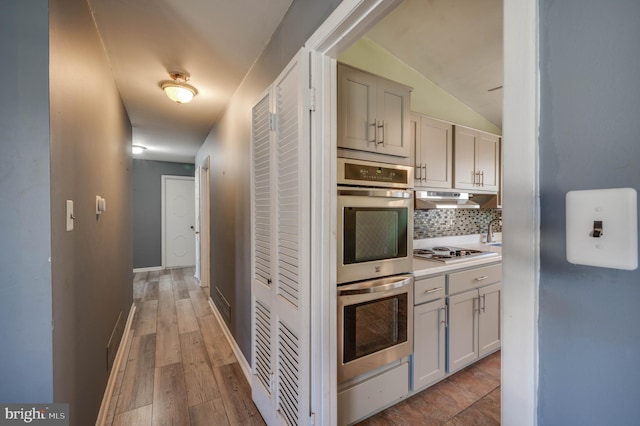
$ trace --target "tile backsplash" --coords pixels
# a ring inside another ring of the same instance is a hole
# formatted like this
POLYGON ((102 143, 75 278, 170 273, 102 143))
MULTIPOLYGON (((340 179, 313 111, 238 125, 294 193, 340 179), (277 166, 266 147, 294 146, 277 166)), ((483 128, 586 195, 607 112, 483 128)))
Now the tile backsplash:
MULTIPOLYGON (((502 217, 502 209, 430 209, 428 210, 414 210, 414 239, 432 238, 439 237, 464 235, 481 234, 486 233, 491 220, 502 217)), ((501 232, 501 225, 494 226, 494 231, 501 232)))

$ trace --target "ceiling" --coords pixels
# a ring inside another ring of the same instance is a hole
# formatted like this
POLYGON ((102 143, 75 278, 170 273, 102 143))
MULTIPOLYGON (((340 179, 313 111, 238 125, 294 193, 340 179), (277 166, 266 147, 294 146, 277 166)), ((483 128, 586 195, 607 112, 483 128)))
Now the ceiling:
MULTIPOLYGON (((147 150, 139 158, 168 161, 193 162, 197 151, 216 122, 220 118, 232 96, 267 43, 293 0, 88 0, 99 32, 109 58, 114 76, 133 128, 133 144, 146 146, 147 150), (197 88, 198 94, 190 104, 177 104, 169 100, 160 88, 160 82, 169 79, 169 71, 187 71, 191 76, 190 84, 197 88)), ((406 0, 366 34, 368 37, 499 127, 502 121, 502 90, 487 91, 502 85, 502 0, 406 0)))
POLYGON ((133 143, 149 148, 139 158, 184 162, 193 162, 197 151, 215 123, 220 117, 234 92, 264 48, 293 0, 87 0, 92 12, 110 62, 115 79, 133 128, 133 143), (169 100, 159 86, 161 81, 170 79, 168 73, 174 71, 187 71, 191 76, 190 84, 196 87, 199 93, 190 104, 178 104, 169 100))
POLYGON ((501 89, 488 91, 503 85, 503 9, 502 0, 406 0, 367 33, 367 37, 422 74, 498 127, 502 129, 502 101, 503 93, 501 89))

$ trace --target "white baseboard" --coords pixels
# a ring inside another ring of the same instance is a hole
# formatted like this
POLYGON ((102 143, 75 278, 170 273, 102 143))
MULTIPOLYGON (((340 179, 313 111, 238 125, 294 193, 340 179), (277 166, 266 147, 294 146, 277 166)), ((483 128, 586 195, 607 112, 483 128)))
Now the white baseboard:
POLYGON ((240 366, 250 386, 252 381, 251 368, 228 328, 217 308, 215 304, 211 298, 209 298, 208 302, 228 341, 235 355, 238 360, 240 366))
POLYGON ((119 370, 122 362, 125 357, 125 349, 130 338, 132 338, 131 331, 131 324, 132 324, 136 308, 135 304, 132 304, 125 327, 123 335, 120 342, 116 356, 114 360, 105 391, 96 422, 96 426, 103 426, 110 406, 114 388, 116 383, 119 370))
POLYGON ((156 266, 154 267, 134 268, 133 271, 134 273, 143 272, 148 272, 159 271, 164 270, 164 267, 160 266, 156 266))

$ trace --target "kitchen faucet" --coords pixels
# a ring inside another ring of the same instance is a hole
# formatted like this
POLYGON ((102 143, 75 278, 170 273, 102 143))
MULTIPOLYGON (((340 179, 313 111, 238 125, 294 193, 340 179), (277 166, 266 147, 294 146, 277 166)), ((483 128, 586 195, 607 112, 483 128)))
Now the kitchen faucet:
POLYGON ((491 220, 489 224, 488 229, 487 235, 486 242, 489 243, 493 241, 493 226, 494 224, 500 222, 501 224, 501 218, 497 218, 492 220, 491 220))

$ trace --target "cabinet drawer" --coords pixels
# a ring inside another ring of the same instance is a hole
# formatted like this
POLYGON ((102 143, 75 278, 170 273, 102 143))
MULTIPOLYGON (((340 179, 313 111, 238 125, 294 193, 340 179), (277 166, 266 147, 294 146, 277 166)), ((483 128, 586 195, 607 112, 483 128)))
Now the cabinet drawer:
POLYGON ((429 278, 417 280, 416 279, 414 287, 414 303, 415 305, 445 297, 445 275, 429 278))
POLYGON ((489 266, 476 268, 466 271, 449 274, 448 289, 448 293, 449 295, 491 284, 496 283, 501 281, 502 267, 501 263, 489 266))

